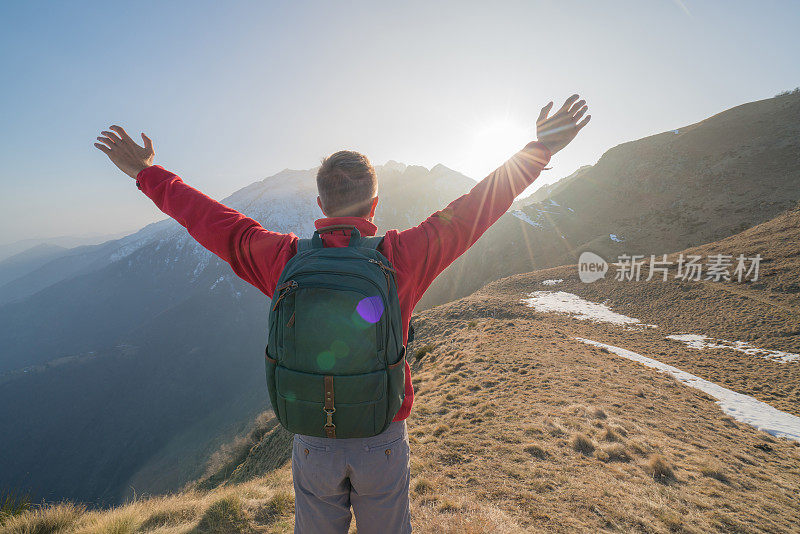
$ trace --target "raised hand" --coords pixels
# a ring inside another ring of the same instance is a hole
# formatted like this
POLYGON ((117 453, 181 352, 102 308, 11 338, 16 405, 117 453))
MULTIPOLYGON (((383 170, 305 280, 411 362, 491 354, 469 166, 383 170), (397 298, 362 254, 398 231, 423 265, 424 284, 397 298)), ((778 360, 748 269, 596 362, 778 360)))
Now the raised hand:
POLYGON ((554 115, 547 117, 553 105, 552 101, 542 108, 540 115, 537 121, 537 133, 538 141, 546 145, 553 155, 569 144, 589 121, 592 115, 587 115, 584 119, 580 120, 589 107, 585 105, 585 100, 578 101, 580 95, 574 94, 568 98, 560 109, 554 115))
POLYGON ((144 133, 140 133, 144 143, 144 148, 135 143, 122 127, 115 125, 109 127, 111 131, 103 131, 97 139, 101 143, 94 143, 95 147, 104 152, 117 167, 125 173, 135 179, 140 171, 153 165, 154 155, 153 143, 144 133))

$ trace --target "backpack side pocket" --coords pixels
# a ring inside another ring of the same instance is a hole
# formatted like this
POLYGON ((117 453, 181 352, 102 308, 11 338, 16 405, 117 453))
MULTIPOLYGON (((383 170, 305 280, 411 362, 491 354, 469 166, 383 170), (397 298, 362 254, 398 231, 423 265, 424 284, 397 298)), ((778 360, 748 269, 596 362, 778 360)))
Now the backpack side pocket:
POLYGON ((266 377, 267 385, 271 407, 277 418, 278 415, 277 402, 277 395, 275 378, 275 374, 277 362, 276 360, 270 357, 268 347, 265 351, 266 377))
POLYGON ((388 400, 387 419, 384 428, 388 427, 401 407, 405 394, 405 347, 402 347, 400 356, 398 360, 387 367, 388 378, 387 385, 388 400))

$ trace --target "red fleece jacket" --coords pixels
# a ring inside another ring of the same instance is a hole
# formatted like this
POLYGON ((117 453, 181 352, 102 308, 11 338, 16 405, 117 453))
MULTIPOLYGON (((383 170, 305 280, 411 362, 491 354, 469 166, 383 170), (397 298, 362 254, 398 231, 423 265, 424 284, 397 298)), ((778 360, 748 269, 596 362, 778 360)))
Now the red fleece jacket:
MULTIPOLYGON (((550 159, 550 151, 542 143, 532 142, 462 196, 415 227, 403 231, 391 230, 386 232, 380 251, 394 265, 403 321, 403 344, 407 343, 409 321, 415 306, 435 278, 474 243, 495 222, 509 209, 515 197, 536 179, 550 159)), ((276 233, 263 228, 257 221, 218 202, 183 182, 181 178, 156 164, 138 173, 136 184, 161 210, 186 228, 191 236, 207 249, 228 263, 237 275, 271 298, 280 274, 289 259, 296 253, 298 237, 294 234, 276 233)), ((339 224, 355 225, 363 236, 375 236, 377 228, 372 222, 360 217, 322 218, 315 221, 316 228, 339 224)), ((405 365, 405 399, 394 420, 399 421, 408 417, 414 398, 409 365, 405 365)), ((325 246, 346 246, 350 237, 347 229, 321 235, 325 246)))

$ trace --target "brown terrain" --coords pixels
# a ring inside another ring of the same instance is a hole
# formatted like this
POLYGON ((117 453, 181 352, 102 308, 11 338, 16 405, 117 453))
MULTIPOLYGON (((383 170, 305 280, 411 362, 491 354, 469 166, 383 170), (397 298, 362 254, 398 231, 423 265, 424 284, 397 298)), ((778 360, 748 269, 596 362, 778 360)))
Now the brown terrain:
POLYGON ((763 256, 757 282, 687 281, 675 280, 676 266, 671 267, 669 282, 663 282, 658 274, 651 282, 644 281, 649 271, 643 268, 641 281, 615 281, 615 267, 611 266, 605 280, 583 285, 578 278, 576 266, 560 267, 536 272, 521 278, 528 280, 564 279, 555 286, 539 286, 535 290, 555 290, 573 293, 593 302, 605 302, 616 312, 639 319, 645 324, 656 324, 658 328, 637 328, 633 340, 627 330, 612 331, 598 337, 584 336, 613 345, 621 345, 635 351, 647 350, 653 358, 739 392, 751 395, 777 408, 800 416, 800 362, 788 363, 776 362, 730 349, 705 349, 701 351, 689 349, 682 343, 663 337, 669 334, 698 334, 731 341, 743 341, 760 348, 800 354, 800 206, 760 225, 726 239, 670 255, 667 259, 677 262, 678 254, 707 256, 715 254, 763 256))
MULTIPOLYGON (((800 442, 773 436, 724 414, 714 398, 665 374, 575 338, 584 338, 631 350, 763 401, 785 412, 800 415, 800 361, 780 362, 726 348, 697 350, 665 336, 692 332, 730 341, 740 340, 765 349, 800 353, 799 278, 800 210, 794 209, 740 234, 683 253, 761 254, 764 258, 757 282, 667 281, 615 281, 613 267, 604 280, 589 284, 579 282, 575 264, 504 278, 467 297, 415 315, 417 338, 409 350, 417 399, 408 422, 412 452, 412 509, 416 531, 459 533, 570 532, 797 532, 800 483, 800 442), (522 301, 534 291, 568 292, 642 321, 643 325, 595 322, 560 313, 538 311, 522 301)), ((6 520, 0 532, 110 532, 211 533, 291 532, 292 490, 288 456, 290 437, 265 413, 250 433, 215 454, 204 478, 175 495, 147 498, 111 510, 89 511, 72 504, 52 505, 6 520)))

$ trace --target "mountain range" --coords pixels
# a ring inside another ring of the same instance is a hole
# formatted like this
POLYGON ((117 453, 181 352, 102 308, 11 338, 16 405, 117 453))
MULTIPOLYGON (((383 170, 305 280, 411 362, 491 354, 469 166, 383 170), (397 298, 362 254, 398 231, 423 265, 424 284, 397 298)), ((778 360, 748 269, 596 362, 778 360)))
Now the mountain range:
MULTIPOLYGON (((266 297, 234 276, 229 267, 196 244, 180 225, 167 219, 116 241, 64 250, 49 249, 0 262, 0 357, 0 427, 8 429, 0 439, 0 481, 27 490, 37 499, 67 499, 112 505, 136 493, 170 491, 202 474, 205 457, 246 429, 267 403, 260 355, 266 340, 266 297)), ((594 166, 587 166, 524 203, 518 203, 432 285, 418 307, 418 312, 466 296, 501 277, 575 263, 580 252, 589 250, 609 259, 621 254, 666 254, 715 242, 774 219, 800 201, 800 95, 787 95, 739 106, 689 126, 613 147, 594 166)), ((380 230, 411 227, 470 188, 476 182, 439 164, 431 169, 390 162, 378 168, 381 201, 376 220, 380 230)), ((315 202, 314 170, 286 170, 242 189, 222 201, 272 230, 309 236, 319 212, 315 202)), ((785 294, 797 281, 789 275, 778 293, 785 294)), ((792 334, 774 347, 793 346, 792 334)))

